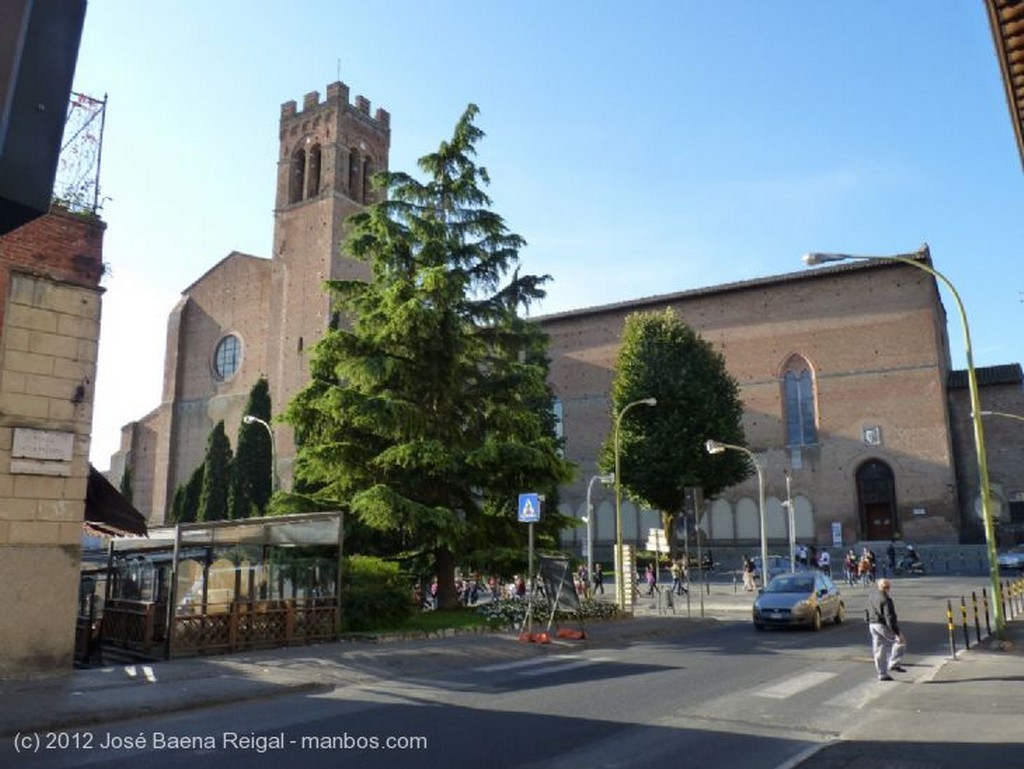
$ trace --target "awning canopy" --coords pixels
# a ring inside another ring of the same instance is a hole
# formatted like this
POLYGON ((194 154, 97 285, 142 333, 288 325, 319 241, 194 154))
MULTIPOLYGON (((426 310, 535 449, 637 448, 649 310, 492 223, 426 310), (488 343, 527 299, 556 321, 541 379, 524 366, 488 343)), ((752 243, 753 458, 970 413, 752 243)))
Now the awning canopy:
POLYGON ((1013 128, 1016 137, 1022 164, 1024 164, 1024 2, 1020 0, 986 0, 997 55, 1000 65, 1013 128))
POLYGON ((207 546, 229 547, 237 545, 288 547, 305 546, 338 546, 342 530, 342 514, 338 512, 320 512, 242 519, 187 523, 177 526, 153 528, 146 540, 125 539, 113 542, 113 550, 118 553, 173 549, 176 533, 182 547, 207 546))
POLYGON ((147 536, 146 518, 99 472, 90 464, 87 488, 84 523, 88 526, 110 536, 136 535, 147 536))

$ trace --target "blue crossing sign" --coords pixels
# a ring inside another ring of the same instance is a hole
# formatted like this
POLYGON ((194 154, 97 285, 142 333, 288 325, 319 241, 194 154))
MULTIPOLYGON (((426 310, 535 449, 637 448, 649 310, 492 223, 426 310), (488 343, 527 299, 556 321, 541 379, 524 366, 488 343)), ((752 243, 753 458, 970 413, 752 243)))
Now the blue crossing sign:
POLYGON ((534 523, 540 521, 540 498, 538 493, 525 493, 519 495, 518 508, 518 522, 534 523))

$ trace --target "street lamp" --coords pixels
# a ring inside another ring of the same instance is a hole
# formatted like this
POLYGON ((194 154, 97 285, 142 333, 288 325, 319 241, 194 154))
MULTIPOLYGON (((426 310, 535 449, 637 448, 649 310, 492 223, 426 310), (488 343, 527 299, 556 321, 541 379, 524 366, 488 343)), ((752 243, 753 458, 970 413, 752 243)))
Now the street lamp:
POLYGON ((978 469, 984 531, 986 539, 993 601, 993 615, 996 637, 1003 638, 1005 627, 1002 604, 1002 590, 997 559, 993 510, 985 445, 977 377, 974 365, 968 320, 962 301, 953 283, 943 274, 921 259, 929 254, 926 245, 915 253, 884 256, 865 256, 836 253, 808 253, 803 256, 804 263, 811 266, 824 263, 856 259, 900 262, 928 273, 945 284, 954 298, 960 315, 963 331, 971 407, 971 411, 978 469))
POLYGON ((617 415, 614 430, 614 459, 615 463, 614 478, 616 494, 615 498, 616 520, 616 601, 620 611, 625 611, 625 573, 623 561, 622 525, 621 514, 621 482, 619 442, 620 427, 622 419, 628 410, 637 405, 655 406, 658 402, 653 396, 628 403, 617 415))
POLYGON ((592 488, 595 481, 599 481, 603 484, 607 485, 613 483, 615 479, 615 474, 602 474, 593 476, 589 479, 587 490, 586 513, 583 519, 587 527, 586 545, 587 573, 588 579, 592 579, 593 571, 593 550, 592 527, 594 519, 593 506, 591 502, 591 498, 592 488))
POLYGON ((276 493, 279 489, 279 485, 276 462, 276 452, 274 434, 273 430, 267 422, 253 415, 248 414, 243 416, 242 420, 246 425, 259 424, 263 426, 270 436, 271 448, 272 470, 272 491, 276 493))
POLYGON ((996 416, 1024 421, 1024 416, 1005 412, 991 411, 981 411, 980 416, 996 416))
POLYGON ((739 451, 747 455, 753 464, 757 473, 759 494, 758 503, 760 526, 760 541, 762 564, 762 586, 768 585, 769 568, 765 511, 765 497, 763 473, 762 468, 755 454, 745 447, 721 442, 709 439, 705 443, 705 447, 708 453, 714 455, 723 453, 728 449, 739 451))

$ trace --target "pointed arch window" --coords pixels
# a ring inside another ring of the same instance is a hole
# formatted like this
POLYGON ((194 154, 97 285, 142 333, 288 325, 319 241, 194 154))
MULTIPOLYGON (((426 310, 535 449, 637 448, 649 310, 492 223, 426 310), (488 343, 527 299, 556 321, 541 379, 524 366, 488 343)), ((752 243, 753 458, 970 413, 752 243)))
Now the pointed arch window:
POLYGON ((289 181, 289 192, 288 199, 291 204, 300 202, 303 198, 305 176, 306 154, 304 150, 299 148, 292 154, 289 181))
POLYGON ((373 163, 371 157, 367 156, 363 158, 362 177, 362 202, 369 205, 372 201, 372 188, 371 179, 373 172, 373 163))
POLYGON ((792 447, 814 445, 818 443, 817 425, 817 410, 814 377, 812 368, 806 359, 799 355, 794 355, 783 369, 782 378, 784 417, 784 423, 786 427, 786 445, 792 447))
POLYGON ((362 191, 359 185, 360 180, 359 169, 359 157, 357 148, 349 148, 349 155, 348 180, 348 191, 349 197, 353 200, 358 201, 362 201, 362 191))
POLYGON ((306 198, 312 198, 318 196, 320 189, 321 163, 321 148, 319 144, 315 144, 309 149, 306 198))

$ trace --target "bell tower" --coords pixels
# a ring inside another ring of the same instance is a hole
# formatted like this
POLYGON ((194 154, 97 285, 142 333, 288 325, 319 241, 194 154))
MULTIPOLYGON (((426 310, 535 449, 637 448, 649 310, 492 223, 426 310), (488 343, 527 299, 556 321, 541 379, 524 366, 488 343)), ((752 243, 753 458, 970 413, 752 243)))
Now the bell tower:
MULTIPOLYGON (((344 256, 342 247, 346 233, 345 219, 375 200, 370 181, 375 172, 387 169, 390 143, 390 114, 379 107, 371 116, 369 100, 359 95, 349 104, 349 87, 340 81, 328 84, 324 101, 316 91, 306 94, 300 111, 293 100, 281 106, 273 252, 272 256, 267 365, 274 414, 280 413, 294 394, 309 381, 309 354, 331 321, 331 304, 323 285, 325 280, 369 278, 369 267, 344 256)), ((295 450, 291 429, 277 424, 275 431, 278 469, 288 488, 290 484, 295 450)))

